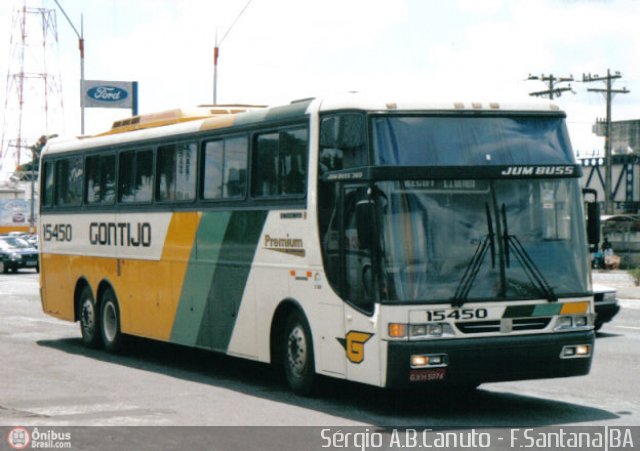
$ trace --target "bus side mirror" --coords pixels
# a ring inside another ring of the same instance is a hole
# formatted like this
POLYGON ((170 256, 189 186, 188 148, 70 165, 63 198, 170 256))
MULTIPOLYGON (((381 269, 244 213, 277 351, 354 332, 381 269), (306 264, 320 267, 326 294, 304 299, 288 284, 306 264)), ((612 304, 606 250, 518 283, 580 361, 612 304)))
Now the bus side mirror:
POLYGON ((372 225, 374 216, 374 204, 372 200, 367 199, 357 202, 356 207, 356 224, 358 236, 359 246, 360 249, 371 249, 374 242, 373 229, 372 225))
POLYGON ((588 240, 589 244, 597 249, 600 241, 600 204, 596 202, 592 202, 587 204, 587 232, 588 240))

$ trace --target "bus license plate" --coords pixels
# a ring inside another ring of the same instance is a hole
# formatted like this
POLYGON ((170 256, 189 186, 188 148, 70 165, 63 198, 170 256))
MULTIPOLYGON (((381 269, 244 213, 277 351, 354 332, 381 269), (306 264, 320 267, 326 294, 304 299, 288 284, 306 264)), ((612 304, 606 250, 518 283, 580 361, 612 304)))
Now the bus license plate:
POLYGON ((444 380, 446 373, 446 368, 434 368, 436 369, 414 370, 410 370, 409 376, 410 382, 421 382, 440 381, 444 380))

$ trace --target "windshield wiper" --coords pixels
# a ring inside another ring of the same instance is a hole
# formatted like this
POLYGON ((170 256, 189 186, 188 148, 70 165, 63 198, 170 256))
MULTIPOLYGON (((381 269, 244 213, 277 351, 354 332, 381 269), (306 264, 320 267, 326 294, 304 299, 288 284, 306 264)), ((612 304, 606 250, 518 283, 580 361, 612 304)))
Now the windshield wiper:
POLYGON ((492 268, 495 268, 495 242, 493 228, 493 223, 490 211, 489 205, 485 203, 488 233, 478 245, 471 260, 468 265, 463 275, 451 301, 452 307, 461 307, 465 302, 478 274, 488 250, 491 250, 491 258, 492 268))
POLYGON ((557 302, 558 298, 542 273, 524 247, 515 235, 509 235, 505 203, 501 207, 503 230, 504 250, 506 263, 506 267, 510 268, 510 249, 512 249, 517 261, 519 262, 528 278, 531 282, 549 302, 557 302))

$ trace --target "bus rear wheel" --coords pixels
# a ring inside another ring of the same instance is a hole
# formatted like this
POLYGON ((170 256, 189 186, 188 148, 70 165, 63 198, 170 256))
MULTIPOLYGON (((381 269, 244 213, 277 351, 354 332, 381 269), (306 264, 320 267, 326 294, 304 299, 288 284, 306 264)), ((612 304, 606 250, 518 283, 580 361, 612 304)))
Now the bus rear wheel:
POLYGON ((120 315, 118 303, 115 294, 110 288, 103 293, 100 311, 100 328, 103 345, 108 352, 116 353, 121 351, 123 347, 123 338, 120 325, 120 315))
POLYGON ((98 325, 98 313, 96 304, 90 287, 85 285, 80 294, 80 305, 79 318, 82 341, 85 346, 92 348, 98 348, 101 344, 101 337, 98 325))
POLYGON ((310 330, 308 323, 302 314, 298 312, 293 312, 289 317, 286 323, 283 344, 283 361, 285 376, 288 384, 294 393, 305 396, 312 393, 315 373, 313 346, 310 330))

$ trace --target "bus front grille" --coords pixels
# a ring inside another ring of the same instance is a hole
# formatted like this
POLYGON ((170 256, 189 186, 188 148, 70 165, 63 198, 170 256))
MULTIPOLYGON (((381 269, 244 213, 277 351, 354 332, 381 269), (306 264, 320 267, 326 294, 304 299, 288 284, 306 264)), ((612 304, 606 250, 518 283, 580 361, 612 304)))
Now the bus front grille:
POLYGON ((551 317, 528 317, 524 318, 515 318, 506 320, 504 325, 500 320, 484 321, 456 322, 455 325, 458 330, 464 334, 495 333, 516 331, 539 330, 546 328, 551 321, 551 317))

